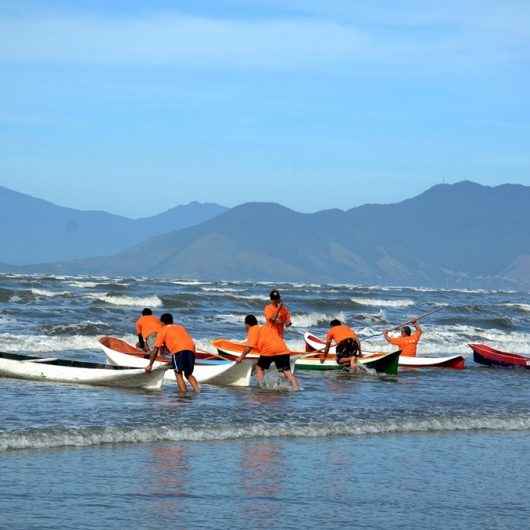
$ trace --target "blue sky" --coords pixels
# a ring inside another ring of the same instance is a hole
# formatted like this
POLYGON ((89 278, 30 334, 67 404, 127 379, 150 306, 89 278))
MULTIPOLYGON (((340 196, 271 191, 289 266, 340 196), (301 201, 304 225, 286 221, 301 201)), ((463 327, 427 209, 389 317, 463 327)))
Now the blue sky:
POLYGON ((276 201, 303 212, 333 207, 348 208, 367 202, 391 202, 407 198, 434 184, 469 179, 491 185, 512 181, 530 185, 530 1, 447 1, 443 3, 418 0, 365 2, 300 0, 190 1, 2 1, 0 14, 0 184, 72 207, 106 210, 135 217, 155 213, 190 200, 213 201, 232 206, 245 201, 276 201))

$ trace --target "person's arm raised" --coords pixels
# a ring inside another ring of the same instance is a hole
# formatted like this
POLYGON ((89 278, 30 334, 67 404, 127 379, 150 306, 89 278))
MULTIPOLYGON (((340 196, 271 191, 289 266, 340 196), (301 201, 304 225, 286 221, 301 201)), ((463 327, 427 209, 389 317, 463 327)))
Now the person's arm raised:
POLYGON ((411 324, 415 327, 416 333, 420 336, 422 335, 423 331, 418 322, 416 321, 411 322, 411 324))

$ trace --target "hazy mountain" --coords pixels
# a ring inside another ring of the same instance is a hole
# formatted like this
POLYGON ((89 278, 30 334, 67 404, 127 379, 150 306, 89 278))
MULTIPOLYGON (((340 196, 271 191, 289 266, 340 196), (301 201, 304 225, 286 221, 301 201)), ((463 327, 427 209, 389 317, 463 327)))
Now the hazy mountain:
POLYGON ((0 189, 0 261, 16 265, 43 262, 58 261, 112 254, 159 234, 188 227, 212 218, 227 210, 216 204, 203 204, 194 202, 184 206, 178 206, 158 215, 139 219, 132 219, 99 211, 84 211, 58 206, 52 203, 1 187, 0 189))
POLYGON ((310 214, 302 214, 276 204, 264 203, 248 203, 229 210, 214 219, 195 226, 150 239, 113 256, 57 265, 54 270, 77 272, 202 277, 214 279, 268 279, 398 283, 403 284, 440 284, 489 285, 514 282, 529 283, 530 273, 530 188, 518 185, 490 187, 468 182, 451 185, 438 185, 411 199, 391 205, 367 205, 347 211, 331 210, 310 214))

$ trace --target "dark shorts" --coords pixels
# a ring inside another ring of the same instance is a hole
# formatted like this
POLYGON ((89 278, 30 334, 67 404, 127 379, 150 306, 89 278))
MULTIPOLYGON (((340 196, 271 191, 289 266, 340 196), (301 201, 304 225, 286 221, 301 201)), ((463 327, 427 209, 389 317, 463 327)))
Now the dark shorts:
POLYGON ((290 356, 287 354, 281 354, 283 355, 269 356, 260 356, 256 365, 265 370, 269 369, 269 368, 273 361, 278 371, 287 371, 291 369, 290 364, 290 356))
POLYGON ((188 350, 184 350, 171 355, 171 359, 170 363, 173 369, 180 374, 184 373, 185 377, 188 378, 193 373, 195 362, 195 356, 194 352, 188 350))
POLYGON ((336 350, 336 357, 338 363, 343 358, 357 357, 360 355, 357 343, 354 339, 349 338, 342 341, 337 345, 336 350))

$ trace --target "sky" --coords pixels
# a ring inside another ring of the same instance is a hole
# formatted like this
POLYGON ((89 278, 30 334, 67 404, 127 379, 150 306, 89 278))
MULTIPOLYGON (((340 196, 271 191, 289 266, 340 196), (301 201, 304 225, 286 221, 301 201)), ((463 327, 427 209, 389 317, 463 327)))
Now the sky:
POLYGON ((149 215, 195 200, 232 206, 249 201, 273 201, 306 212, 329 208, 349 208, 368 202, 395 202, 417 194, 434 184, 468 179, 490 185, 512 182, 530 185, 530 8, 528 0, 477 1, 383 0, 376 2, 297 0, 118 1, 2 0, 0 11, 0 184, 59 204, 84 209, 101 209, 133 217, 149 215))

